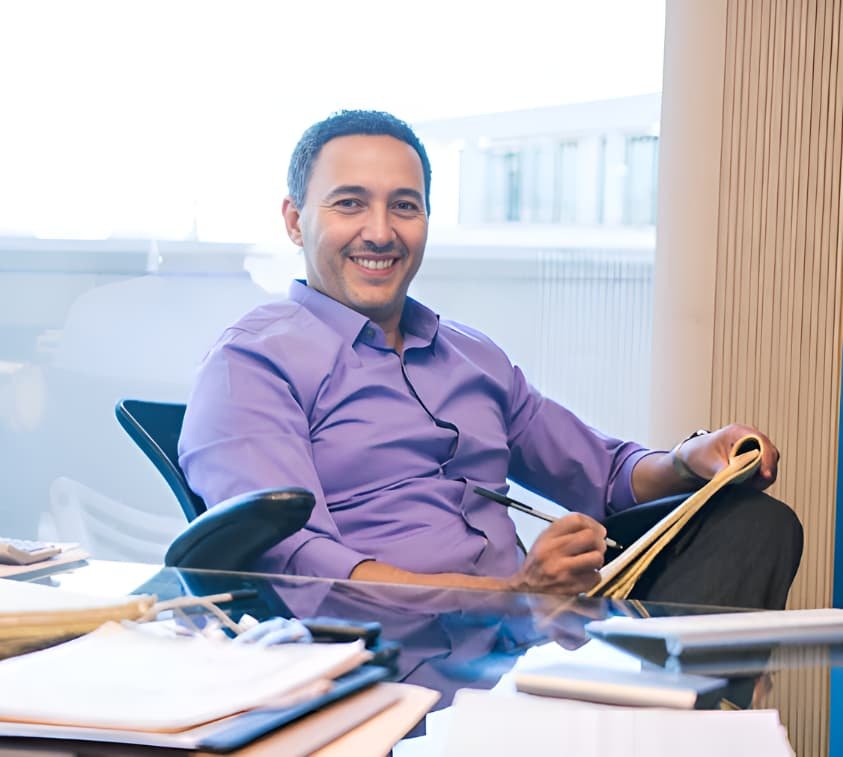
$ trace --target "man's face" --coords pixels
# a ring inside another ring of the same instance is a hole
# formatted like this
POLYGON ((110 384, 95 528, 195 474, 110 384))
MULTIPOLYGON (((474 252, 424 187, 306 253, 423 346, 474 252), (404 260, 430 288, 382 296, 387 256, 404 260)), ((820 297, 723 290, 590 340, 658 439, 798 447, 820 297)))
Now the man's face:
POLYGON ((408 287, 422 261, 428 225, 422 164, 412 146, 390 136, 355 135, 335 138, 324 145, 314 163, 302 208, 296 208, 290 197, 284 201, 284 214, 290 239, 304 250, 308 285, 370 318, 386 330, 398 327, 408 287))

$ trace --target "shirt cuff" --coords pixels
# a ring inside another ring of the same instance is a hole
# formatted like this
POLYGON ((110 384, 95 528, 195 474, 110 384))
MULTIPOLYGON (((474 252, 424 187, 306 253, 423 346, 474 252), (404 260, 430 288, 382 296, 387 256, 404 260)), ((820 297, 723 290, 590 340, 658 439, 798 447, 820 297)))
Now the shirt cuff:
POLYGON ((364 561, 374 559, 374 557, 354 550, 330 538, 321 536, 315 536, 302 544, 290 557, 286 566, 286 572, 303 576, 347 579, 358 564, 364 561))
POLYGON ((663 454, 660 450, 640 449, 628 456, 621 466, 613 484, 608 509, 610 514, 632 507, 639 504, 632 487, 632 471, 639 461, 645 457, 654 454, 663 454))

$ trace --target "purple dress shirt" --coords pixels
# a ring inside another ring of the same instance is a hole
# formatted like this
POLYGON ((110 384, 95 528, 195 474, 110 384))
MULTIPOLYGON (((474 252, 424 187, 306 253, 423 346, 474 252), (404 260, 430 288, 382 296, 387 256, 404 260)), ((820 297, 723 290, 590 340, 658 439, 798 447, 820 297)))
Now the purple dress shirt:
POLYGON ((316 505, 307 526, 267 552, 255 567, 263 571, 344 578, 362 561, 373 558, 407 570, 425 573, 455 572, 495 576, 511 576, 521 561, 513 523, 504 507, 473 493, 474 484, 503 491, 508 477, 570 509, 602 519, 609 513, 636 504, 629 481, 634 464, 649 451, 636 444, 610 438, 589 427, 562 406, 540 395, 488 337, 461 325, 444 321, 418 302, 408 298, 402 318, 403 356, 388 347, 381 329, 362 315, 300 282, 293 282, 289 299, 257 308, 226 331, 205 359, 190 398, 179 443, 180 461, 191 487, 210 505, 240 493, 265 488, 301 486, 315 493, 316 505))

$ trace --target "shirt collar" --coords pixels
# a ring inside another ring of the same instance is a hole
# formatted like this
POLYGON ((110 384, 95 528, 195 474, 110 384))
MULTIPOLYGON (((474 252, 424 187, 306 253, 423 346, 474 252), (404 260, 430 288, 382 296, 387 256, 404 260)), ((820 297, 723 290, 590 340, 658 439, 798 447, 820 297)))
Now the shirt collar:
POLYGON ((412 298, 407 297, 401 319, 401 328, 404 335, 404 348, 431 346, 438 332, 439 322, 439 316, 432 310, 412 298))
MULTIPOLYGON (((307 285, 305 281, 296 279, 290 284, 289 299, 303 306, 317 318, 330 327, 351 344, 361 337, 372 346, 383 346, 383 335, 381 330, 372 323, 372 329, 367 329, 370 323, 369 319, 363 315, 307 285)), ((422 304, 408 297, 406 301, 401 321, 405 348, 429 346, 435 338, 438 331, 439 316, 422 304)))

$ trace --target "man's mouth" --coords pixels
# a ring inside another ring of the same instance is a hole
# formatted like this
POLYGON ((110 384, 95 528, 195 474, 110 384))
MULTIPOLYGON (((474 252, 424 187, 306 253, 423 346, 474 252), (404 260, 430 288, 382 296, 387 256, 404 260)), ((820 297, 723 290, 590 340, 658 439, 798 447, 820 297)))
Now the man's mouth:
POLYGON ((376 271, 385 270, 391 268, 396 263, 397 259, 395 258, 379 258, 375 259, 358 257, 351 257, 352 262, 366 269, 376 271))

